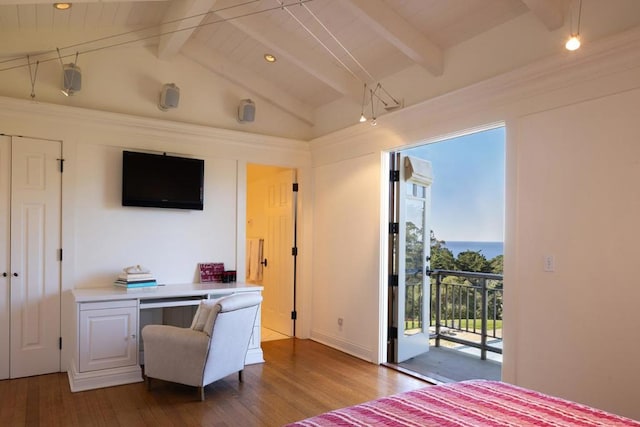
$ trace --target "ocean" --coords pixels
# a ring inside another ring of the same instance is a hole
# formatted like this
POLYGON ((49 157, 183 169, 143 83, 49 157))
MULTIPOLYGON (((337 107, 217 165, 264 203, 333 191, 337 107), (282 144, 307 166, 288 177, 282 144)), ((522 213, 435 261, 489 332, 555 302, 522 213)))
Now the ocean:
POLYGON ((459 253, 467 250, 476 251, 481 251, 481 254, 485 256, 488 261, 495 257, 504 253, 504 247, 503 242, 492 242, 470 241, 444 241, 446 242, 444 246, 452 252, 454 257, 457 257, 459 253))

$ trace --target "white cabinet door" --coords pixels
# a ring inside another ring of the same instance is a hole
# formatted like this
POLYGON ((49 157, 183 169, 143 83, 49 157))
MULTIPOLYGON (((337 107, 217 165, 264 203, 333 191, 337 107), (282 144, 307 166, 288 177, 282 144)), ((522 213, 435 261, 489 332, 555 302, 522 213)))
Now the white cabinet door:
POLYGON ((137 365, 138 361, 137 354, 137 307, 134 300, 125 306, 115 306, 114 303, 80 304, 80 334, 79 341, 80 345, 79 364, 80 372, 84 372, 137 365), (103 308, 109 304, 111 308, 103 308))

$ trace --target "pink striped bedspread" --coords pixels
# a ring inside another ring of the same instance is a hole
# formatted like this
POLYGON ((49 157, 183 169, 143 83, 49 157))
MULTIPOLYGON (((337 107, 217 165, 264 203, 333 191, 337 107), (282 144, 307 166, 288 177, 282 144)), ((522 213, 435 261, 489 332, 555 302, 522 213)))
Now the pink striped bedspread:
POLYGON ((451 426, 572 426, 633 426, 640 427, 639 422, 580 404, 501 382, 482 380, 471 380, 462 382, 437 385, 398 394, 326 413, 291 424, 290 427, 341 426, 440 426, 444 427, 451 426))

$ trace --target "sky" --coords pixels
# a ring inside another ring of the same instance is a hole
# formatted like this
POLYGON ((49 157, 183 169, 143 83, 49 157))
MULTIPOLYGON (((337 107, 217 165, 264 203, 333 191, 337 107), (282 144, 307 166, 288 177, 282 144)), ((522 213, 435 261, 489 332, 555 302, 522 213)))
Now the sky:
POLYGON ((404 150, 403 153, 431 161, 434 178, 431 193, 431 226, 438 240, 453 241, 504 241, 505 145, 505 128, 501 127, 404 150))

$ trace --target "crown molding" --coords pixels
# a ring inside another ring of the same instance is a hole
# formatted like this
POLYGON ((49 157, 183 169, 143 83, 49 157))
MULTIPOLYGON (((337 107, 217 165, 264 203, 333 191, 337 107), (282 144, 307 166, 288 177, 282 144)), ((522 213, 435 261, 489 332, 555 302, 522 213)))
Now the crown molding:
POLYGON ((7 125, 2 124, 4 118, 27 118, 32 120, 35 115, 39 122, 48 122, 71 130, 76 127, 98 127, 107 129, 111 132, 133 133, 164 138, 178 136, 183 139, 188 138, 194 142, 209 143, 215 141, 244 145, 248 147, 256 147, 287 151, 308 153, 310 149, 308 142, 300 140, 204 126, 173 121, 149 118, 111 112, 18 99, 0 96, 0 110, 3 114, 0 118, 0 133, 14 133, 6 129, 7 125))

